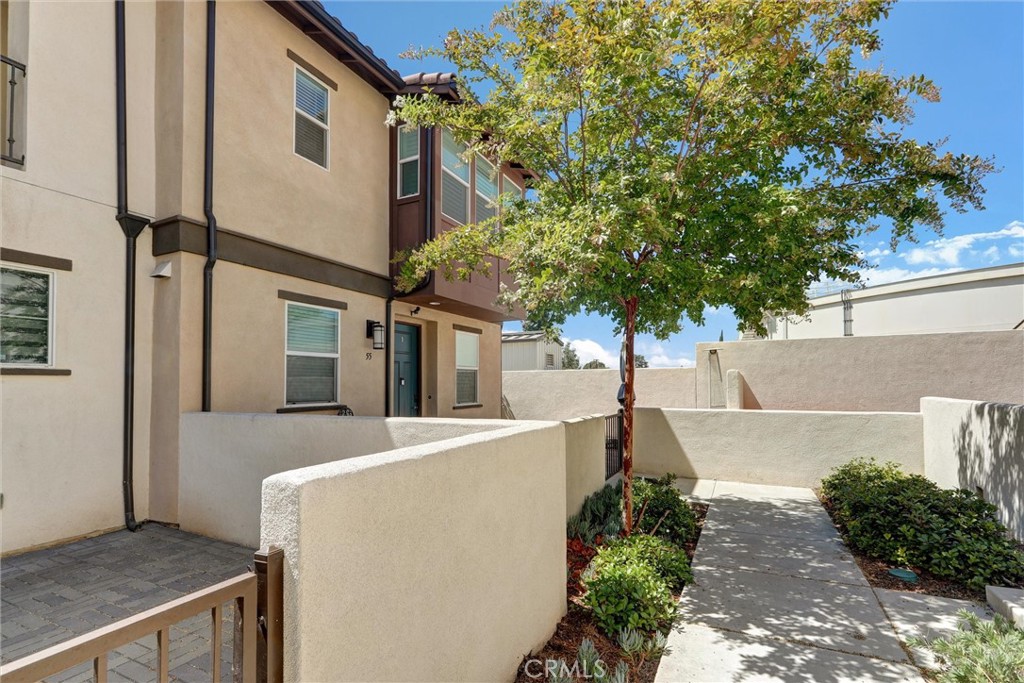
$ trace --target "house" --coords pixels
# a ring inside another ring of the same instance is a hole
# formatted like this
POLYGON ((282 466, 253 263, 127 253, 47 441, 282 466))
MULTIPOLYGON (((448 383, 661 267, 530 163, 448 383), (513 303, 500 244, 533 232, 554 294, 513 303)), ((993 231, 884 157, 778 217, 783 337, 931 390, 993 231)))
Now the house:
MULTIPOLYGON (((464 163, 444 131, 384 127, 393 97, 419 93, 437 74, 404 79, 316 2, 155 2, 34 3, 2 1, 4 73, 3 131, 2 204, 2 364, 3 552, 13 551, 148 520, 177 523, 180 415, 194 411, 432 416, 497 418, 501 404, 500 330, 509 313, 494 303, 500 276, 450 284, 436 273, 408 296, 392 290, 392 256, 448 227, 491 212, 499 192, 524 191, 525 172, 509 165, 493 173, 486 159, 464 163)), ((443 90, 457 98, 454 80, 447 74, 443 90)))
MULTIPOLYGON (((810 309, 806 319, 795 316, 776 315, 766 317, 767 339, 801 339, 852 336, 871 336, 1016 329, 1024 325, 1024 263, 1011 264, 924 277, 855 289, 823 292, 809 299, 810 309)), ((758 338, 748 334, 744 338, 758 338)))
POLYGON ((548 340, 543 332, 525 332, 503 332, 501 337, 502 345, 502 367, 504 371, 551 370, 561 370, 563 358, 563 343, 560 339, 548 340))

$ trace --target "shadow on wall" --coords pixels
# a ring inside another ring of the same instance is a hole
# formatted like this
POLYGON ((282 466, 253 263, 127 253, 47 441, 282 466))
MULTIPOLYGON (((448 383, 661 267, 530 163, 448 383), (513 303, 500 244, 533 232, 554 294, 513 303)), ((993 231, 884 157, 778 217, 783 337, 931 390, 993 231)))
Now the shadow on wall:
MULTIPOLYGON (((1015 405, 983 402, 974 404, 959 426, 954 436, 954 446, 958 461, 958 475, 960 486, 972 490, 981 489, 985 500, 995 505, 1002 511, 1019 511, 1024 503, 1024 405, 1015 405)), ((1024 529, 1015 527, 1016 537, 1022 537, 1024 529)), ((1005 518, 1004 522, 1013 528, 1015 520, 1005 518)))

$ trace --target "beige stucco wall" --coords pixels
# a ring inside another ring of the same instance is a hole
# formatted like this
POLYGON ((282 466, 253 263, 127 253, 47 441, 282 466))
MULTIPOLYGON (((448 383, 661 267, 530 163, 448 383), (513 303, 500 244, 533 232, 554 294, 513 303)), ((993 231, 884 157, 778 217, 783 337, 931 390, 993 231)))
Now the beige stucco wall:
POLYGON ((1024 405, 977 402, 930 397, 920 400, 924 431, 924 474, 944 488, 961 488, 973 491, 980 489, 984 499, 996 506, 1001 519, 1016 539, 1024 542, 1024 405))
POLYGON ((835 467, 858 457, 874 457, 881 461, 894 460, 910 473, 923 473, 922 421, 918 413, 895 413, 716 410, 692 410, 641 408, 636 411, 634 466, 638 473, 658 476, 670 472, 682 477, 794 486, 815 486, 835 467))
POLYGON ((728 369, 739 369, 745 382, 744 405, 745 409, 918 411, 920 398, 931 395, 998 402, 1024 403, 1024 330, 802 340, 786 340, 701 343, 697 345, 696 397, 698 407, 724 407, 724 387, 728 369))
POLYGON ((523 656, 546 642, 565 610, 565 473, 564 430, 561 424, 525 424, 501 430, 286 472, 267 479, 263 489, 262 544, 282 547, 285 552, 284 604, 285 610, 284 677, 290 681, 511 681, 523 656))
POLYGON ((579 513, 585 498, 604 486, 605 482, 605 417, 601 414, 564 421, 565 428, 566 476, 566 518, 579 513))
POLYGON ((288 415, 211 413, 189 413, 182 416, 179 504, 181 529, 253 547, 259 544, 260 500, 262 483, 265 478, 289 470, 477 433, 509 427, 509 422, 476 420, 451 420, 288 415))
MULTIPOLYGON (((72 260, 72 271, 54 270, 54 368, 72 371, 70 376, 2 376, 0 405, 3 509, 0 513, 4 553, 122 526, 122 432, 125 239, 116 220, 114 45, 113 5, 108 3, 34 2, 18 6, 29 14, 27 53, 18 55, 28 65, 25 166, 0 168, 0 244, 9 249, 72 260), (68 102, 74 102, 73 125, 69 125, 68 102)), ((128 113, 129 209, 150 217, 153 210, 153 119, 151 98, 131 96, 154 91, 153 76, 143 65, 153 60, 154 5, 128 4, 128 50, 138 58, 128 61, 128 113)), ((149 424, 152 294, 150 238, 145 232, 138 240, 136 363, 135 480, 136 518, 149 517, 149 424)))
MULTIPOLYGON (((539 419, 562 420, 593 414, 612 414, 620 408, 615 398, 620 385, 618 369, 599 370, 527 371, 504 372, 502 377, 504 394, 508 400, 517 419, 539 419)), ((694 408, 694 368, 670 368, 666 369, 636 369, 637 405, 677 408, 694 408)))

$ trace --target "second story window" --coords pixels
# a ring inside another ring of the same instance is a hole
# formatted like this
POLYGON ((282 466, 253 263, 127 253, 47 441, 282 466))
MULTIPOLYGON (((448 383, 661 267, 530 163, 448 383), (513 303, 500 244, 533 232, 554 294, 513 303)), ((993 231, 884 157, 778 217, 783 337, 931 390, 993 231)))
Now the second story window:
POLYGON ((329 104, 327 87, 301 69, 295 68, 295 110, 294 149, 295 153, 320 166, 328 169, 329 161, 329 104))
POLYGON ((398 197, 399 199, 419 194, 419 129, 408 125, 403 125, 398 128, 398 197))
POLYGON ((470 166, 461 156, 466 150, 466 146, 458 142, 448 130, 442 130, 442 200, 441 205, 443 214, 455 222, 461 224, 467 223, 469 216, 470 166))
POLYGON ((494 166, 479 154, 476 159, 476 198, 475 221, 478 223, 496 216, 498 193, 498 184, 499 180, 494 166))
POLYGON ((53 293, 51 272, 4 267, 0 269, 0 363, 13 365, 52 366, 53 293))

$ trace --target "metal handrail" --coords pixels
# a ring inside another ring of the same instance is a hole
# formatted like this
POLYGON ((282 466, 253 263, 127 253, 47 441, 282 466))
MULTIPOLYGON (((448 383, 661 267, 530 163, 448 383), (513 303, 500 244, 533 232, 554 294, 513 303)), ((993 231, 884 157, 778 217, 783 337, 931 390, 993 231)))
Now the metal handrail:
POLYGON ((27 65, 0 54, 0 61, 7 66, 10 75, 7 81, 10 88, 8 95, 8 111, 6 137, 7 149, 5 153, 0 153, 0 158, 5 161, 20 165, 24 164, 24 154, 19 158, 14 157, 14 147, 16 140, 14 136, 15 122, 15 93, 18 82, 16 75, 21 70, 22 82, 27 75, 27 65))

